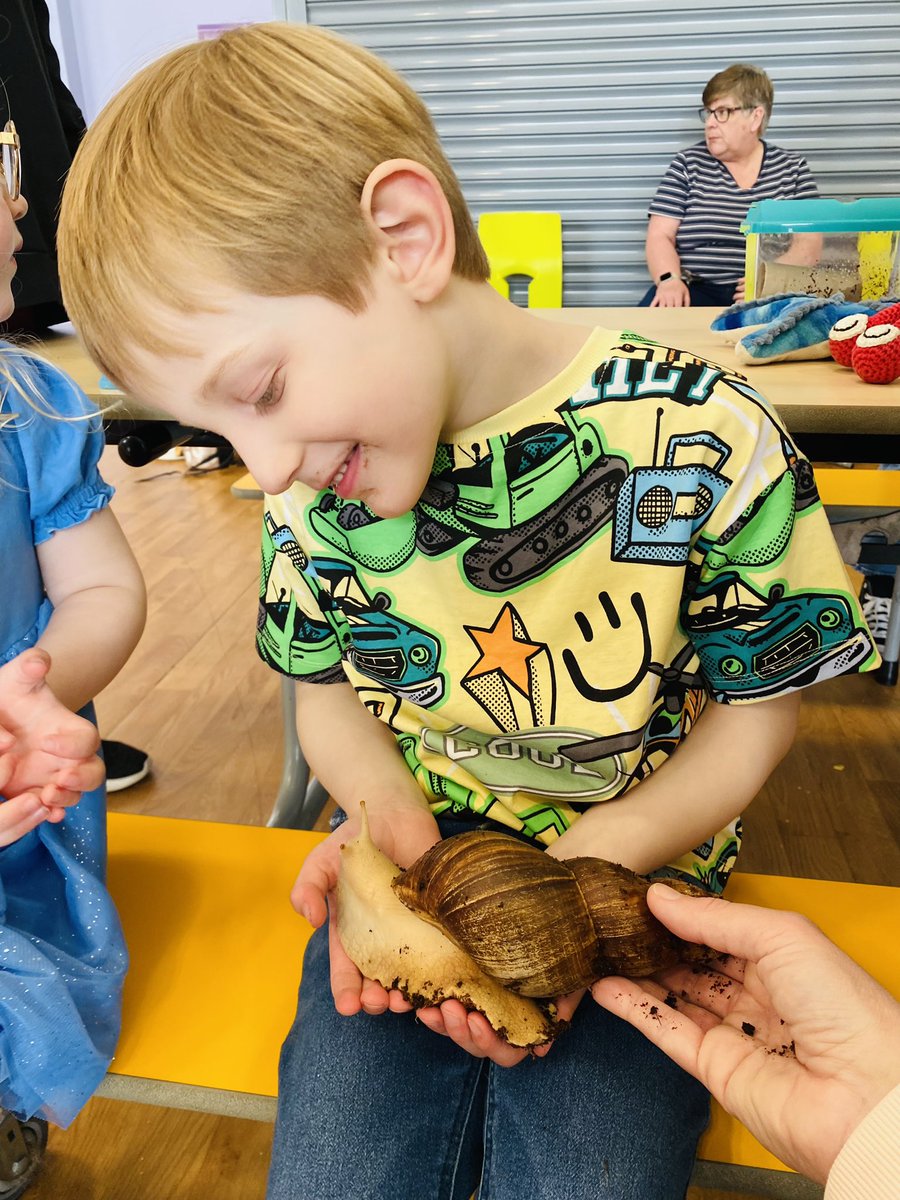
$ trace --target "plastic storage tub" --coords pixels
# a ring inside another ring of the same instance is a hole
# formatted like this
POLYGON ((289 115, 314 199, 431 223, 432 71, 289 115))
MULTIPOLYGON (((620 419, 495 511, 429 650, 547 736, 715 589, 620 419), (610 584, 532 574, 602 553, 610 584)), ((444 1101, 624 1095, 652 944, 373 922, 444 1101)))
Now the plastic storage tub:
POLYGON ((751 205, 741 229, 746 235, 746 299, 752 299, 786 292, 828 296, 841 291, 846 300, 859 301, 900 295, 900 197, 860 199, 847 202, 833 199, 765 200, 751 205))

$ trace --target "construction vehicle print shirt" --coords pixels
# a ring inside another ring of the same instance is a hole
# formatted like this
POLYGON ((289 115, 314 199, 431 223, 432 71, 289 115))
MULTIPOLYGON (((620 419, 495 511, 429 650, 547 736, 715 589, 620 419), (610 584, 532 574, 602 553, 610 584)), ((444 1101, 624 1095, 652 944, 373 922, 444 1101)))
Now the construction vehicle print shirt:
MULTIPOLYGON (((350 680, 364 706, 389 726, 435 814, 479 814, 547 845, 591 805, 617 797, 666 761, 708 703, 756 703, 834 676, 874 668, 879 661, 819 501, 811 467, 796 451, 772 409, 741 374, 633 334, 595 330, 570 367, 532 395, 437 448, 432 475, 413 512, 381 520, 359 502, 296 486, 265 501, 258 649, 265 662, 291 678, 325 684, 350 680)), ((740 848, 738 820, 664 869, 721 890, 740 848)))

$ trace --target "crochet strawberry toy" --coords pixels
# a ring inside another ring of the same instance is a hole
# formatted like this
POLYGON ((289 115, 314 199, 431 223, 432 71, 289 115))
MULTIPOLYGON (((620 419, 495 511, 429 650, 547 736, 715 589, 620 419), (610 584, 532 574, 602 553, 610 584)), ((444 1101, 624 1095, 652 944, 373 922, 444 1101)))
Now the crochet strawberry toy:
POLYGON ((856 374, 867 383, 889 383, 900 378, 900 329, 898 325, 881 322, 869 326, 859 334, 851 355, 851 365, 856 374))

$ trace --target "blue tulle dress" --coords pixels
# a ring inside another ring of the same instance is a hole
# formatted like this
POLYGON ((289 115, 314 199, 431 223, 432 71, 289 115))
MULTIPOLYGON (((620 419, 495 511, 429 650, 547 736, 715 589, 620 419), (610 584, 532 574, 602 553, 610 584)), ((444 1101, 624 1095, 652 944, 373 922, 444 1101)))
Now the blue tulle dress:
MULTIPOLYGON (((59 824, 44 823, 14 844, 0 848, 0 1105, 23 1117, 42 1116, 65 1128, 102 1080, 119 1034, 122 983, 127 966, 127 954, 118 916, 104 884, 106 857, 106 799, 103 787, 84 795, 59 824)), ((5 663, 36 642, 53 612, 43 590, 35 547, 63 529, 80 523, 108 503, 113 491, 100 477, 97 465, 104 441, 95 409, 65 376, 49 366, 27 359, 0 343, 2 359, 31 383, 45 400, 36 410, 0 376, 0 662, 5 663)), ((90 705, 82 714, 94 720, 90 705)))

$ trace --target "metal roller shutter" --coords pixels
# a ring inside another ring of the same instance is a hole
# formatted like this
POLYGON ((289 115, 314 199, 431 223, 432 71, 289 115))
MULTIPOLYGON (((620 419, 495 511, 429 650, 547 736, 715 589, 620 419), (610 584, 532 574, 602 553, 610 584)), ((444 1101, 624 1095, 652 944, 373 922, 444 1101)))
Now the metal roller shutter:
POLYGON ((568 305, 626 305, 636 302, 648 284, 643 250, 647 205, 674 151, 702 137, 696 113, 704 83, 717 71, 735 61, 754 62, 768 71, 776 87, 775 107, 767 138, 805 155, 824 195, 847 199, 862 195, 900 195, 900 4, 895 0, 792 0, 788 5, 755 0, 729 5, 719 0, 483 0, 287 0, 287 16, 328 27, 378 53, 407 78, 428 103, 474 215, 486 210, 533 208, 561 211, 564 231, 564 303, 568 305))

